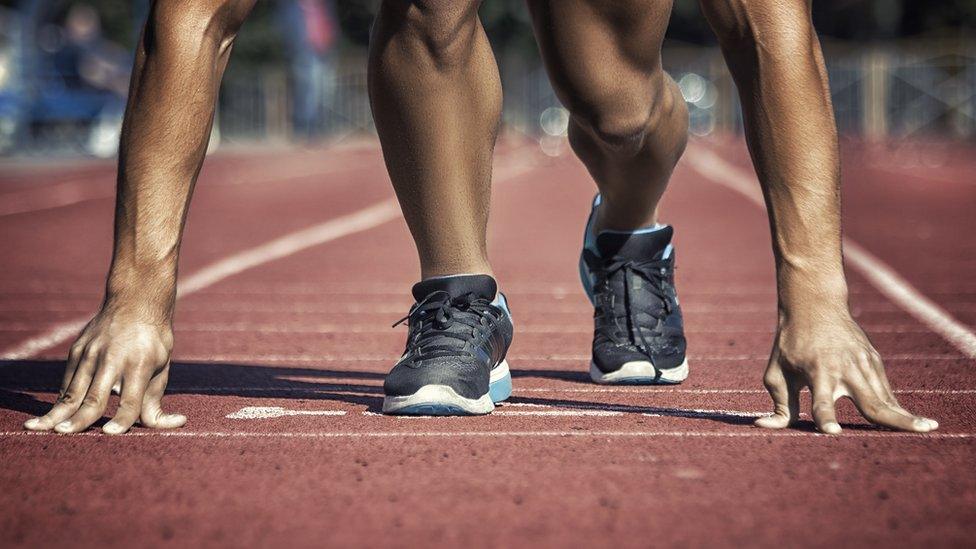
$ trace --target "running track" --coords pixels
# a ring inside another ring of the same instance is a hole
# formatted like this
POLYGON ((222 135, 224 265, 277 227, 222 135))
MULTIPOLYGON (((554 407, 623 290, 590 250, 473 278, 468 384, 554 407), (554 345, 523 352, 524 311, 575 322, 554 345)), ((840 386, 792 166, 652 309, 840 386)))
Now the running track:
POLYGON ((37 435, 20 431, 25 418, 45 411, 56 395, 69 336, 97 307, 110 251, 113 167, 99 162, 48 166, 4 165, 0 171, 0 452, 0 545, 148 545, 591 546, 706 545, 970 545, 976 513, 976 371, 973 329, 976 324, 976 185, 972 150, 955 144, 938 148, 939 165, 905 157, 902 149, 845 144, 845 206, 849 259, 853 311, 884 355, 902 404, 942 423, 936 435, 897 434, 869 427, 841 402, 842 437, 817 436, 808 420, 795 431, 767 432, 749 425, 770 406, 759 381, 775 323, 775 295, 767 226, 761 210, 747 195, 752 177, 742 143, 730 138, 694 143, 676 173, 663 212, 677 228, 680 288, 688 324, 693 376, 678 388, 603 388, 586 382, 591 313, 574 277, 580 231, 593 190, 583 167, 569 156, 549 158, 515 139, 502 144, 498 155, 490 241, 496 272, 516 316, 517 337, 510 356, 517 386, 512 401, 490 417, 398 419, 379 416, 381 379, 402 348, 402 329, 387 328, 407 310, 417 263, 375 145, 364 143, 314 151, 252 150, 216 153, 205 165, 187 230, 168 409, 191 417, 183 430, 163 433, 138 428, 125 437, 37 435))

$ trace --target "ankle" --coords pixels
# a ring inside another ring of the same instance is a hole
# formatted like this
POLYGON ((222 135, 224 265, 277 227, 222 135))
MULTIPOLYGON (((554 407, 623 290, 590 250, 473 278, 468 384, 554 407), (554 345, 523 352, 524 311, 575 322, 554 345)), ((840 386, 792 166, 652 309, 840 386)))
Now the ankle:
POLYGON ((625 207, 615 207, 614 203, 608 201, 605 196, 598 208, 594 225, 595 235, 606 230, 629 231, 654 227, 659 224, 656 205, 640 207, 633 207, 641 201, 632 201, 625 207))
POLYGON ((435 265, 427 266, 422 264, 421 273, 421 280, 427 280, 433 278, 464 275, 486 275, 494 277, 493 271, 487 262, 481 263, 435 265))

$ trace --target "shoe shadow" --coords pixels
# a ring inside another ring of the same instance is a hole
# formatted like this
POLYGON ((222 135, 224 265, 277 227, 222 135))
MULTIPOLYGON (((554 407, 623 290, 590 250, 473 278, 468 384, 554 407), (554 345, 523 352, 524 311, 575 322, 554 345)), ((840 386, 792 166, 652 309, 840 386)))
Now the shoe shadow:
POLYGON ((715 410, 704 410, 624 404, 611 404, 574 400, 528 397, 512 397, 507 402, 514 404, 525 404, 569 409, 585 411, 599 411, 616 412, 654 417, 675 417, 715 421, 732 425, 751 425, 758 415, 741 415, 715 410))
MULTIPOLYGON (((366 407, 367 411, 378 413, 382 410, 382 383, 385 373, 286 366, 271 366, 256 364, 193 362, 173 362, 171 366, 170 384, 167 390, 168 395, 225 395, 256 399, 265 398, 307 400, 312 399, 333 401, 366 407)), ((0 408, 33 416, 44 414, 49 410, 59 389, 65 366, 64 360, 0 360, 0 408), (46 394, 49 398, 37 398, 46 394)), ((677 417, 717 422, 738 426, 751 425, 756 417, 728 413, 718 410, 703 410, 583 401, 570 399, 517 396, 506 401, 511 404, 524 404, 576 410, 611 411, 655 417, 677 417)), ((586 373, 534 369, 512 371, 513 377, 553 379, 590 384, 586 373)), ((880 430, 870 424, 844 424, 845 429, 860 430, 880 430)), ((812 422, 804 420, 794 428, 802 431, 817 432, 812 422)))
POLYGON ((593 384, 586 372, 576 371, 545 370, 541 369, 516 369, 512 368, 511 374, 514 379, 523 378, 530 378, 553 379, 563 381, 568 381, 581 384, 593 384))

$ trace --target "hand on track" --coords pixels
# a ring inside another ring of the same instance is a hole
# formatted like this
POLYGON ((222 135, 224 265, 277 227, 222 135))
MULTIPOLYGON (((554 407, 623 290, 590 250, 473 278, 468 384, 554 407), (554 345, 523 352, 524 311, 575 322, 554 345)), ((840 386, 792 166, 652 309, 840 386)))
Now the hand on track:
POLYGON ((161 401, 168 381, 169 359, 173 341, 172 329, 168 323, 162 326, 132 319, 138 316, 103 309, 86 327, 71 348, 58 400, 46 415, 28 420, 23 427, 33 431, 55 431, 59 433, 77 433, 85 430, 102 417, 113 389, 121 394, 120 405, 114 417, 101 428, 106 434, 121 434, 127 432, 137 420, 149 428, 178 428, 185 424, 186 416, 162 412, 161 401))
POLYGON ((864 417, 875 424, 899 430, 918 432, 929 432, 938 428, 938 422, 908 412, 897 402, 887 378, 881 358, 861 329, 847 313, 794 321, 786 321, 781 324, 764 378, 764 383, 774 402, 774 414, 758 419, 755 425, 766 428, 781 429, 795 424, 799 415, 799 392, 804 387, 808 387, 813 395, 812 415, 818 430, 828 434, 838 434, 842 431, 835 414, 835 401, 842 397, 850 398, 864 417))

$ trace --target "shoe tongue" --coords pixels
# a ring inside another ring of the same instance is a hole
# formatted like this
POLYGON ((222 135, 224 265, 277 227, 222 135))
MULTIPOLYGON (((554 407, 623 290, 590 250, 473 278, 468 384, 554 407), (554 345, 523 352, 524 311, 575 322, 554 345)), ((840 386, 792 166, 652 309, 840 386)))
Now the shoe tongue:
POLYGON ((432 293, 439 291, 447 292, 453 299, 469 293, 482 297, 490 301, 495 298, 497 291, 497 283, 490 275, 461 275, 433 278, 424 280, 414 285, 412 291, 415 300, 419 302, 432 293))
POLYGON ((601 257, 607 259, 615 257, 646 260, 651 259, 661 259, 666 248, 671 242, 673 231, 672 226, 666 226, 659 229, 646 232, 628 232, 604 231, 599 234, 596 241, 597 249, 601 257))

